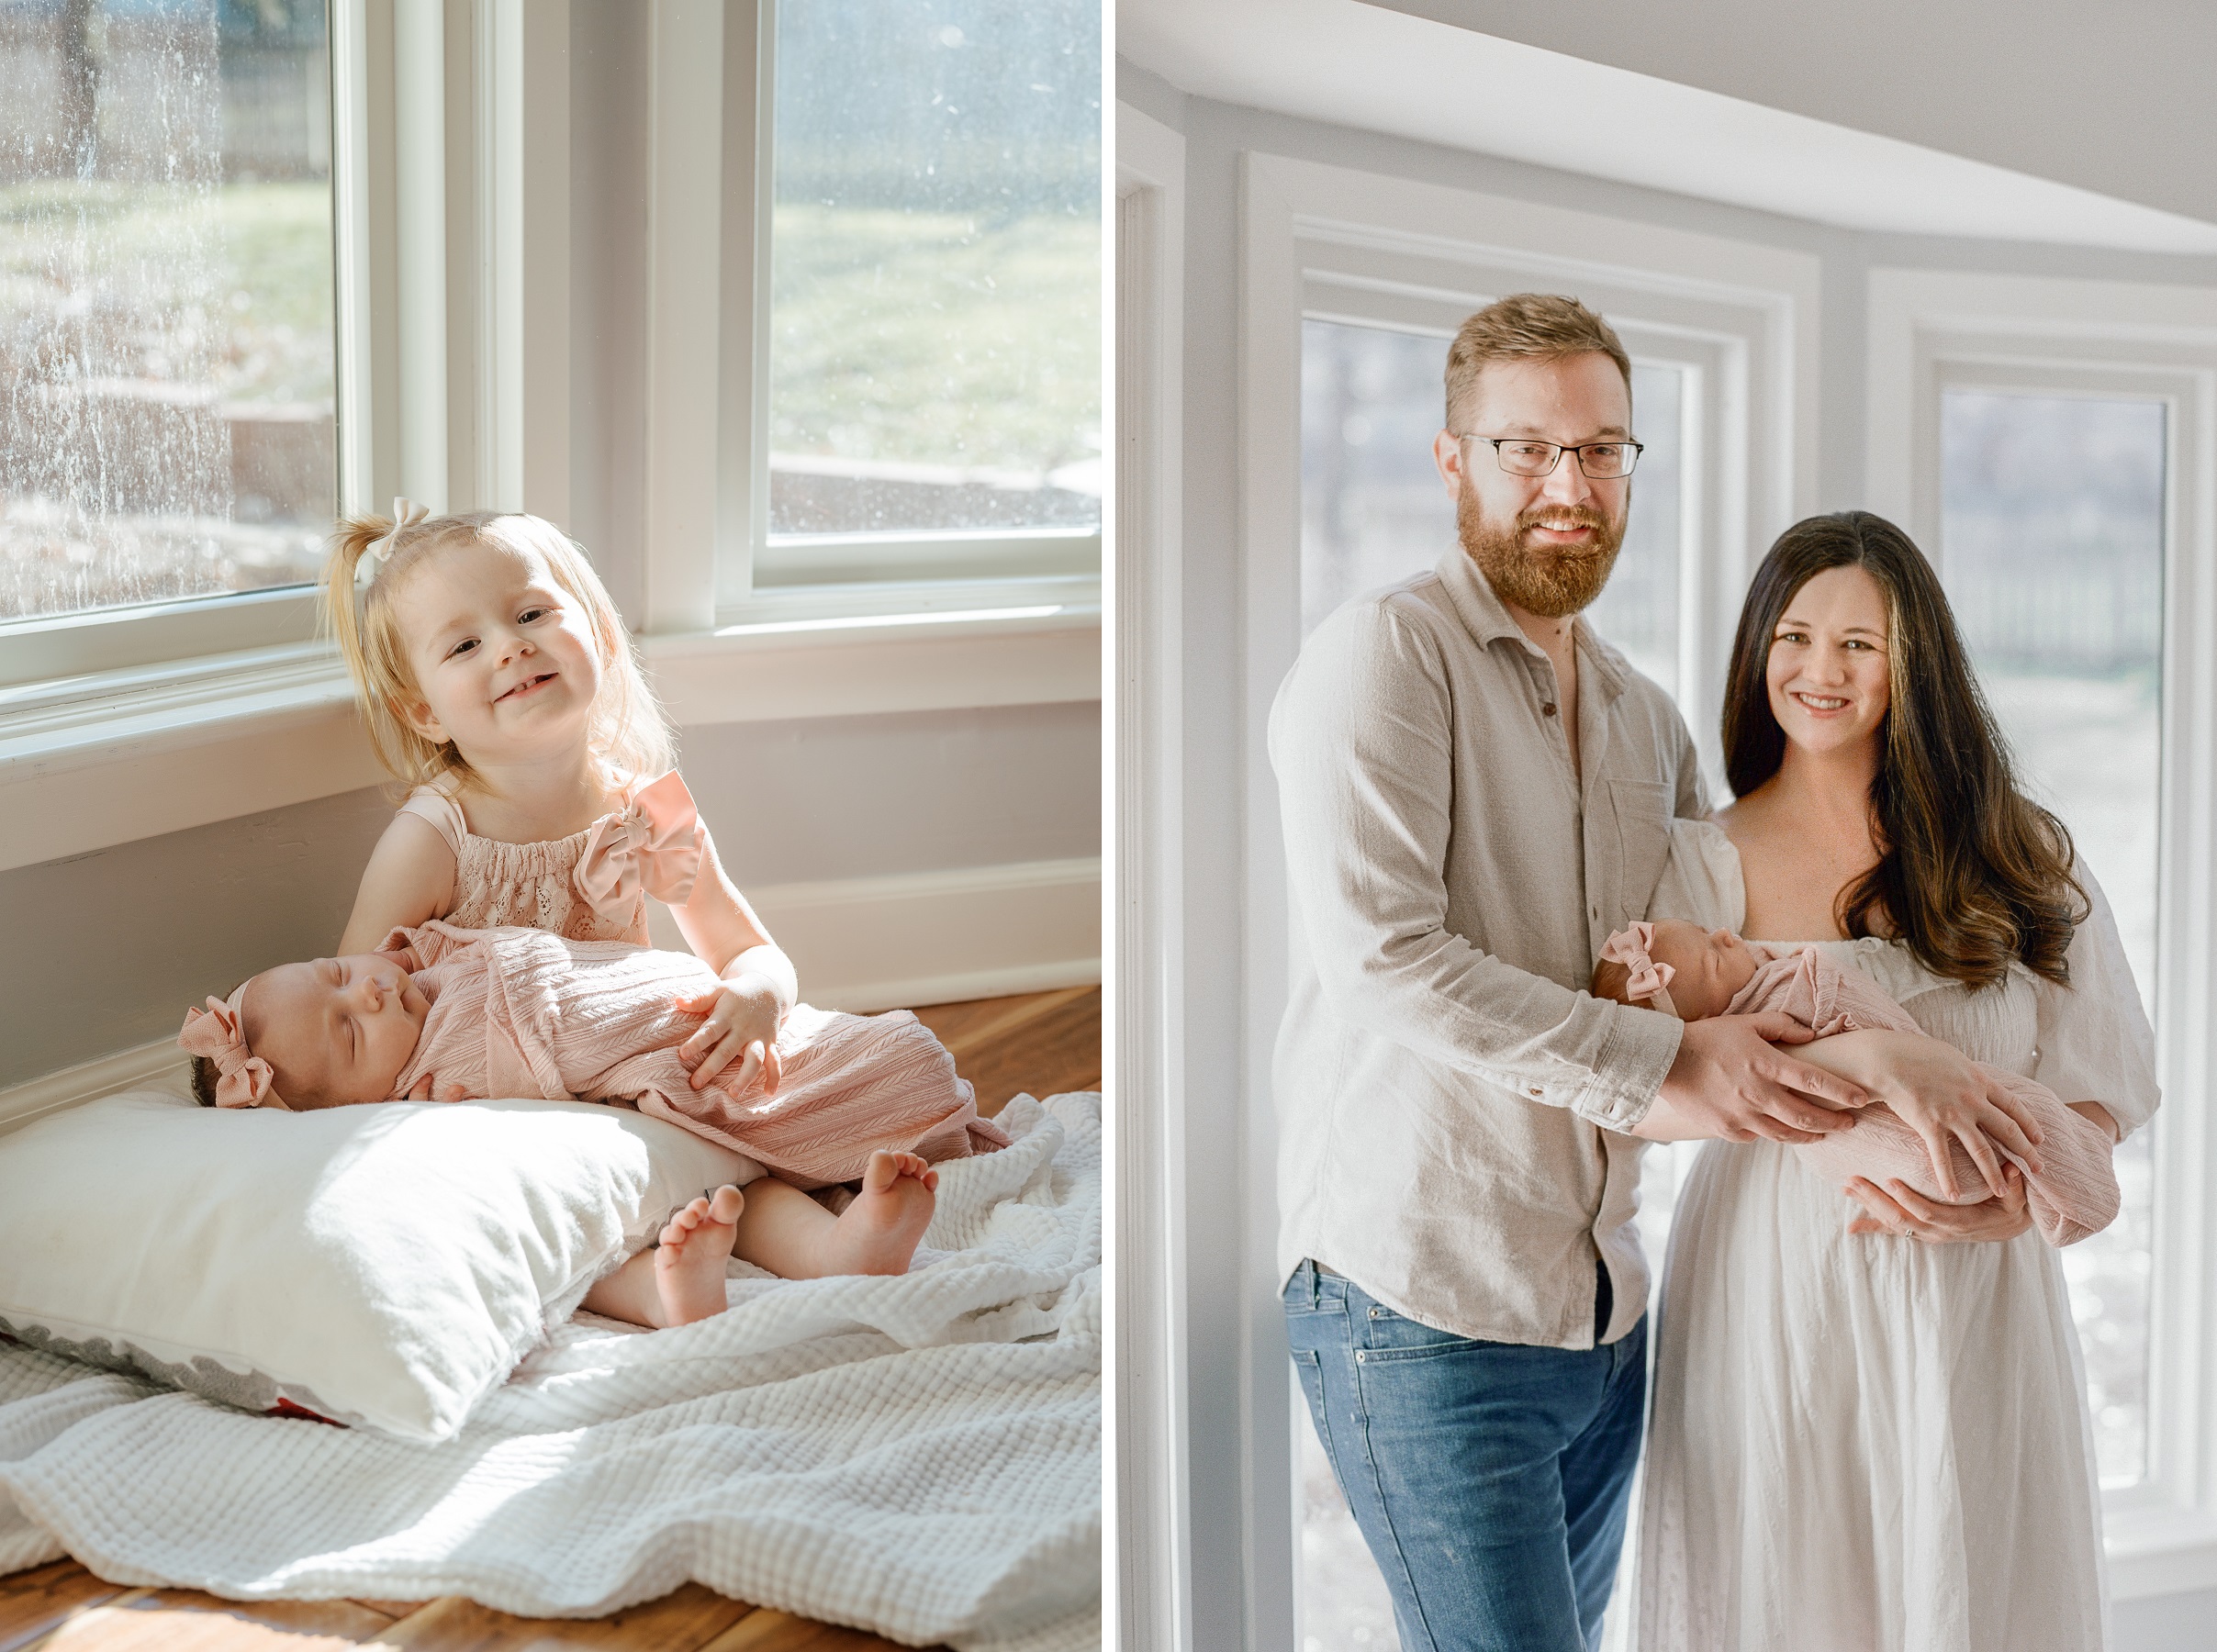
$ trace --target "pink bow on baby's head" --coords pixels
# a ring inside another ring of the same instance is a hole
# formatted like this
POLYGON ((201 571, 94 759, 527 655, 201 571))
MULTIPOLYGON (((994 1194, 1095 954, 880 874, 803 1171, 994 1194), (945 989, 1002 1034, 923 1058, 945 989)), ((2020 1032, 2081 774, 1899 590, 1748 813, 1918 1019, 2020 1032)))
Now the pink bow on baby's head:
POLYGON ((680 776, 674 770, 635 793, 628 809, 602 819, 592 828, 573 877, 578 891, 599 916, 619 925, 631 922, 633 902, 640 889, 671 906, 680 906, 689 899, 703 856, 696 807, 680 776))
POLYGON ((177 1043, 190 1054, 214 1061, 219 1075, 215 1093, 218 1106, 228 1108, 271 1105, 284 1110, 286 1104, 274 1090, 274 1072, 267 1062, 251 1053, 244 1038, 240 1010, 244 990, 244 984, 227 1000, 207 997, 206 1010, 188 1009, 177 1043))
POLYGON ((1635 1003, 1643 1002, 1675 1017, 1678 1013, 1667 989, 1675 974, 1674 967, 1667 963, 1658 964, 1651 956, 1655 925, 1643 920, 1610 935, 1600 952, 1601 960, 1622 963, 1629 972, 1626 996, 1635 1003))

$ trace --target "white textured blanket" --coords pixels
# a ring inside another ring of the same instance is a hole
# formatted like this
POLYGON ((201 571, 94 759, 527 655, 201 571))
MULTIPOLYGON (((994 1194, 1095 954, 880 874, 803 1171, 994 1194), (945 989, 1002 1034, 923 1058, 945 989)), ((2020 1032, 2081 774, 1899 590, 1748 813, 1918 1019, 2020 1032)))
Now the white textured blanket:
POLYGON ((230 1598, 421 1598, 457 1593, 521 1615, 597 1616, 696 1580, 733 1597, 924 1643, 994 1652, 1062 1652, 1100 1643, 1102 1204, 1100 1098, 1085 1094, 1013 1101, 999 1118, 1017 1140, 1002 1153, 941 1165, 939 1206, 916 1270, 902 1278, 778 1281, 734 1263, 727 1313, 688 1327, 649 1334, 582 1316, 522 1364, 452 1442, 424 1446, 310 1422, 252 1416, 20 1347, 0 1344, 0 1573, 70 1554, 112 1581, 198 1587, 230 1598))

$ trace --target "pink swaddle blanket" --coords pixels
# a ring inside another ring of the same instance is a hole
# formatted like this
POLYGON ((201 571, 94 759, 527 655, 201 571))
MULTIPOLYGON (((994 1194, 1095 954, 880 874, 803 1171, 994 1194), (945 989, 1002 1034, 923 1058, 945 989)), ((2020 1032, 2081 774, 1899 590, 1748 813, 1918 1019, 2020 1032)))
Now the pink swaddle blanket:
MULTIPOLYGON (((1999 1081, 2031 1111, 2042 1133, 2043 1170, 2036 1175, 1997 1144, 1997 1153, 2023 1172, 2029 1209, 2043 1235, 2053 1245, 2069 1245, 2109 1225, 2121 1208, 2110 1136, 2099 1124, 2068 1109, 2049 1088, 2034 1081, 1981 1063, 1981 1070, 1999 1081)), ((1877 1029, 1920 1032, 1918 1023, 1863 971, 1842 967, 1809 946, 1769 957, 1727 1007, 1726 1014, 1783 1012, 1820 1037, 1846 1031, 1877 1029)), ((1941 1203, 1972 1203, 1987 1196, 1984 1178, 1960 1144, 1950 1140, 1952 1165, 1961 1193, 1952 1201, 1940 1192, 1925 1142, 1881 1103, 1859 1113, 1856 1127, 1795 1148, 1839 1180, 1860 1175, 1880 1184, 1896 1177, 1922 1195, 1941 1203)), ((1760 960, 1768 949, 1749 943, 1760 960)))
POLYGON ((799 1188, 814 1188, 860 1178, 873 1150, 910 1151, 935 1162, 1007 1146, 1007 1134, 976 1113, 973 1092, 936 1038, 906 1010, 866 1017, 796 1006, 776 1040, 784 1070, 775 1094, 726 1082, 737 1064, 697 1091, 677 1049, 706 1019, 678 1009, 675 1000, 713 988, 719 977, 700 958, 616 942, 577 942, 533 929, 463 930, 437 920, 392 932, 379 950, 413 954, 416 980, 432 1000, 416 1052, 394 1086, 394 1099, 404 1099, 428 1076, 435 1100, 525 1097, 551 1099, 634 1100, 639 1109, 756 1159, 799 1188))

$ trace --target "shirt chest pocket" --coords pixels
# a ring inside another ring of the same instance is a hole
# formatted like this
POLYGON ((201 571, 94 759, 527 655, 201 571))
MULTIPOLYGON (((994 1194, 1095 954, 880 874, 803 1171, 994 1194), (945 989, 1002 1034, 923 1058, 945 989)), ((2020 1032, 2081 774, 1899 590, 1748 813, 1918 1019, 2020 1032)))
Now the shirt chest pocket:
POLYGON ((1617 881, 1613 888, 1604 882, 1604 919, 1613 928, 1646 915, 1670 852, 1674 788, 1666 782, 1620 779, 1608 782, 1608 795, 1614 820, 1617 881))

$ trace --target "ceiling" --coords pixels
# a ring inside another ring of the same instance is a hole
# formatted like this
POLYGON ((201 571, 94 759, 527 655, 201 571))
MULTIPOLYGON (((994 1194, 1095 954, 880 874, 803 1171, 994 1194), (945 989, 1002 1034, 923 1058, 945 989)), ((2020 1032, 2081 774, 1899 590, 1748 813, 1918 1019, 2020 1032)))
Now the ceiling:
MULTIPOLYGON (((1825 70, 1852 49, 1816 31, 1803 54, 1772 46, 1701 52, 1700 28, 1730 23, 1738 0, 1696 8, 1635 8, 1625 0, 1541 9, 1465 0, 1118 0, 1117 53, 1192 95, 1867 231, 1959 236, 2191 254, 2217 254, 2217 223, 1726 92, 1483 32, 1476 22, 1557 36, 1578 33, 1558 19, 1578 17, 1582 48, 1666 65, 1676 73, 1847 111, 1872 127, 1918 128, 1926 104, 1907 71, 1887 79, 1825 70), (1667 18, 1669 28, 1611 27, 1612 12, 1667 18), (1843 98, 1833 90, 1842 84, 1891 89, 1843 98)), ((1956 104, 1989 103, 1988 118, 1957 106, 1945 121, 1978 137, 1988 152, 2010 152, 1999 112, 2014 106, 1991 73, 1956 104)), ((2024 148, 2066 157, 2086 154, 2083 137, 2058 143, 2051 130, 2065 116, 2016 111, 2024 148)), ((2210 145, 2183 159, 2180 187, 2189 193, 2205 173, 2217 184, 2210 145)), ((1914 55, 1915 37, 1896 33, 1864 42, 1883 58, 1914 55)), ((1793 6, 1763 0, 1772 34, 1792 34, 1793 6)), ((2209 121, 2207 95, 2180 120, 2209 121)), ((1948 64, 1926 64, 1920 73, 1948 79, 1948 64)), ((2067 90, 2048 89, 2055 110, 2068 106, 2067 90)))

